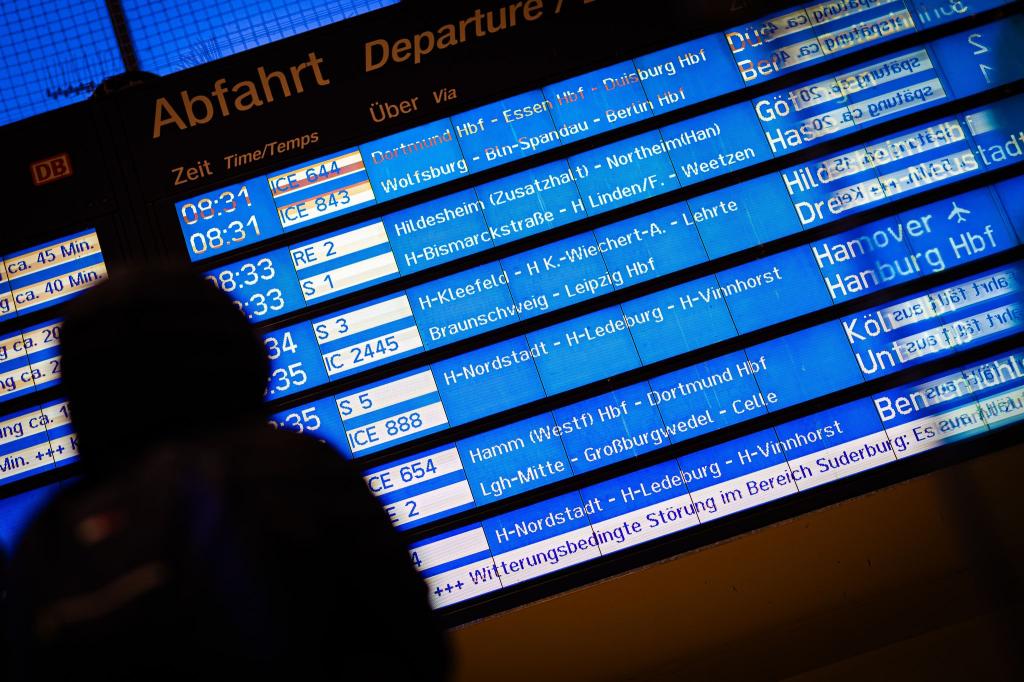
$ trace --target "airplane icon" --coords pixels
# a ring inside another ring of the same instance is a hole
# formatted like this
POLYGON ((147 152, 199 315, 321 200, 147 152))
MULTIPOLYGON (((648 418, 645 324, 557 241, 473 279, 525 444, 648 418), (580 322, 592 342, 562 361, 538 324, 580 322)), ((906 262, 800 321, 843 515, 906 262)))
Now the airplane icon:
POLYGON ((959 207, 955 201, 951 203, 953 207, 946 220, 952 220, 955 218, 958 224, 961 223, 967 222, 966 216, 972 213, 967 209, 959 207))

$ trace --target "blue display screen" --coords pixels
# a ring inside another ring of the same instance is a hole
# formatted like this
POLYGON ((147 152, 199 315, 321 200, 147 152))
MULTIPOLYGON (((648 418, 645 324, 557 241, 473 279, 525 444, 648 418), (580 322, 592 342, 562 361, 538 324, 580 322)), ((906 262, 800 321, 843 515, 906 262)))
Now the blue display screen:
MULTIPOLYGON (((494 506, 483 520, 414 541, 411 554, 440 609, 1014 423, 1024 414, 1024 354, 1019 350, 984 352, 1022 334, 1022 263, 1018 258, 1024 217, 1019 178, 960 186, 966 179, 1018 165, 1024 98, 993 96, 991 103, 901 127, 890 120, 1016 81, 1024 74, 1019 58, 979 59, 1024 32, 1019 15, 1002 21, 916 45, 706 114, 687 118, 384 216, 383 221, 399 278, 444 264, 444 274, 314 321, 310 357, 319 354, 333 379, 424 353, 421 365, 308 404, 337 416, 336 431, 322 434, 352 459, 367 459, 366 480, 398 528, 411 529, 494 506), (785 156, 884 122, 888 130, 857 146, 832 145, 827 153, 699 193, 685 187, 785 156), (450 264, 462 258, 635 204, 628 218, 608 221, 462 268, 450 264), (486 333, 504 338, 434 359, 436 351, 486 333), (710 346, 767 330, 769 339, 710 354, 710 346), (920 377, 874 393, 863 389, 915 370, 920 377), (722 429, 738 430, 753 419, 762 425, 736 437, 714 439, 722 429), (816 402, 857 389, 852 398, 821 411, 816 402), (773 414, 794 409, 805 415, 762 426, 773 414), (551 489, 543 502, 516 502, 525 493, 551 489), (649 367, 660 369, 641 381, 621 379, 649 367), (586 474, 599 482, 573 487, 572 478, 586 474), (946 368, 932 377, 918 368, 940 364, 946 368), (949 358, 970 351, 975 360, 959 364, 949 358), (631 473, 600 476, 612 464, 631 473), (977 267, 1002 255, 1003 266, 977 267), (619 303, 594 305, 614 295, 619 303)), ((451 118, 471 174, 679 108, 738 86, 922 27, 953 21, 952 7, 879 3, 851 24, 803 10, 775 25, 776 38, 728 52, 699 41, 622 63, 451 118), (717 81, 696 74, 732 58, 737 67, 717 81)))
MULTIPOLYGON (((864 145, 683 201, 397 292, 384 301, 372 301, 307 323, 298 343, 307 357, 321 356, 327 369, 307 387, 464 340, 727 255, 828 224, 899 198, 1005 165, 1013 157, 1001 150, 1000 137, 1013 141, 1013 122, 1024 115, 1024 98, 1017 96, 959 115, 919 125, 864 145), (979 145, 977 131, 995 144, 979 145)), ((624 371, 812 312, 858 296, 1012 248, 1019 242, 999 194, 987 188, 957 195, 786 251, 636 298, 608 310, 539 330, 523 338, 533 350, 543 386, 556 392, 598 380, 612 368, 624 371), (591 376, 572 363, 583 341, 595 360, 591 376)), ((208 272, 208 277, 233 297, 250 320, 266 320, 401 276, 393 256, 384 246, 386 230, 380 222, 336 232, 208 272)), ((462 368, 462 355, 447 362, 462 368)))
MULTIPOLYGON (((1004 4, 1006 0, 912 2, 891 0, 831 7, 821 3, 602 68, 288 168, 179 202, 175 206, 190 259, 199 261, 279 234, 340 216, 358 207, 380 204, 554 148, 628 126, 663 112, 675 110, 897 37, 1004 4)), ((462 253, 540 229, 551 229, 584 212, 591 215, 724 173, 867 125, 1019 79, 1024 65, 1009 45, 1022 28, 1017 17, 984 29, 953 36, 679 123, 551 166, 549 177, 535 170, 508 184, 494 183, 383 220, 400 238, 422 230, 446 240, 390 245, 397 261, 427 267, 454 253, 462 253), (489 206, 488 230, 451 224, 489 206), (503 189, 512 192, 499 205, 503 189)))
POLYGON ((72 430, 67 402, 58 400, 3 416, 0 420, 0 481, 4 484, 22 479, 69 464, 77 458, 78 448, 78 437, 72 430))
MULTIPOLYGON (((1015 423, 1024 415, 1024 165, 1024 63, 1014 47, 1024 36, 1020 12, 997 11, 976 20, 961 20, 1008 3, 886 0, 805 5, 643 55, 616 55, 594 70, 502 89, 500 100, 467 103, 460 113, 338 148, 175 204, 188 255, 258 329, 271 363, 266 398, 273 426, 321 438, 357 464, 394 525, 412 537, 411 556, 438 608, 449 607, 1015 423)), ((76 446, 55 402, 5 418, 0 445, 12 478, 59 465, 76 446)), ((60 326, 34 324, 0 339, 0 400, 56 379, 57 348, 29 341, 60 326)), ((10 314, 17 314, 18 293, 45 276, 5 269, 10 314)))
MULTIPOLYGON (((39 320, 39 313, 63 303, 107 278, 107 269, 97 233, 94 229, 88 229, 3 255, 0 277, 0 321, 10 320, 0 338, 0 404, 58 386, 62 375, 62 360, 60 351, 61 323, 59 319, 44 319, 19 327, 14 319, 29 315, 39 320)), ((0 415, 0 486, 72 463, 77 458, 78 438, 72 431, 66 401, 56 400, 0 415)))

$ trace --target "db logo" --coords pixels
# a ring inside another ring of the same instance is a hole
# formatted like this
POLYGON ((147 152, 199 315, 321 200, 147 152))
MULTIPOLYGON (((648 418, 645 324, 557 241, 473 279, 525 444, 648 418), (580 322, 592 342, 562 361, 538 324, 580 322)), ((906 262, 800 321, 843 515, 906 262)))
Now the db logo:
POLYGON ((32 163, 30 168, 34 185, 38 186, 50 183, 72 175, 72 169, 69 155, 64 153, 59 155, 45 159, 32 163))

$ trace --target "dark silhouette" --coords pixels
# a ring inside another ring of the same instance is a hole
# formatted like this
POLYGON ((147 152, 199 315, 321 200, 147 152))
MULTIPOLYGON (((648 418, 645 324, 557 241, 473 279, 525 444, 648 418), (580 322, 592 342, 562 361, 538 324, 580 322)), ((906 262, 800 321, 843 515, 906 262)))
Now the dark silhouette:
POLYGON ((169 271, 119 276, 82 296, 69 307, 62 335, 65 386, 79 443, 83 478, 49 505, 27 531, 15 559, 13 590, 15 679, 49 680, 88 679, 177 680, 444 679, 448 660, 445 638, 428 606, 425 585, 412 568, 407 550, 354 467, 330 447, 310 438, 273 429, 264 422, 262 397, 269 369, 263 346, 228 298, 195 274, 169 271))

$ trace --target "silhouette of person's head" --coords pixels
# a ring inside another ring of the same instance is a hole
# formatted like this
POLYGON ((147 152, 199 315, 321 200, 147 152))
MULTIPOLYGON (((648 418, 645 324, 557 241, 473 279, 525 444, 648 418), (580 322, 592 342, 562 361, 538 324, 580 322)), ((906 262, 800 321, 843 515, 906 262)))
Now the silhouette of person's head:
POLYGON ((164 442, 192 437, 263 416, 263 397, 269 369, 265 349, 247 321, 229 298, 195 272, 152 267, 149 271, 122 273, 89 291, 69 305, 62 332, 63 380, 70 405, 72 422, 80 438, 80 457, 86 475, 97 476, 117 471, 144 452, 164 442))

